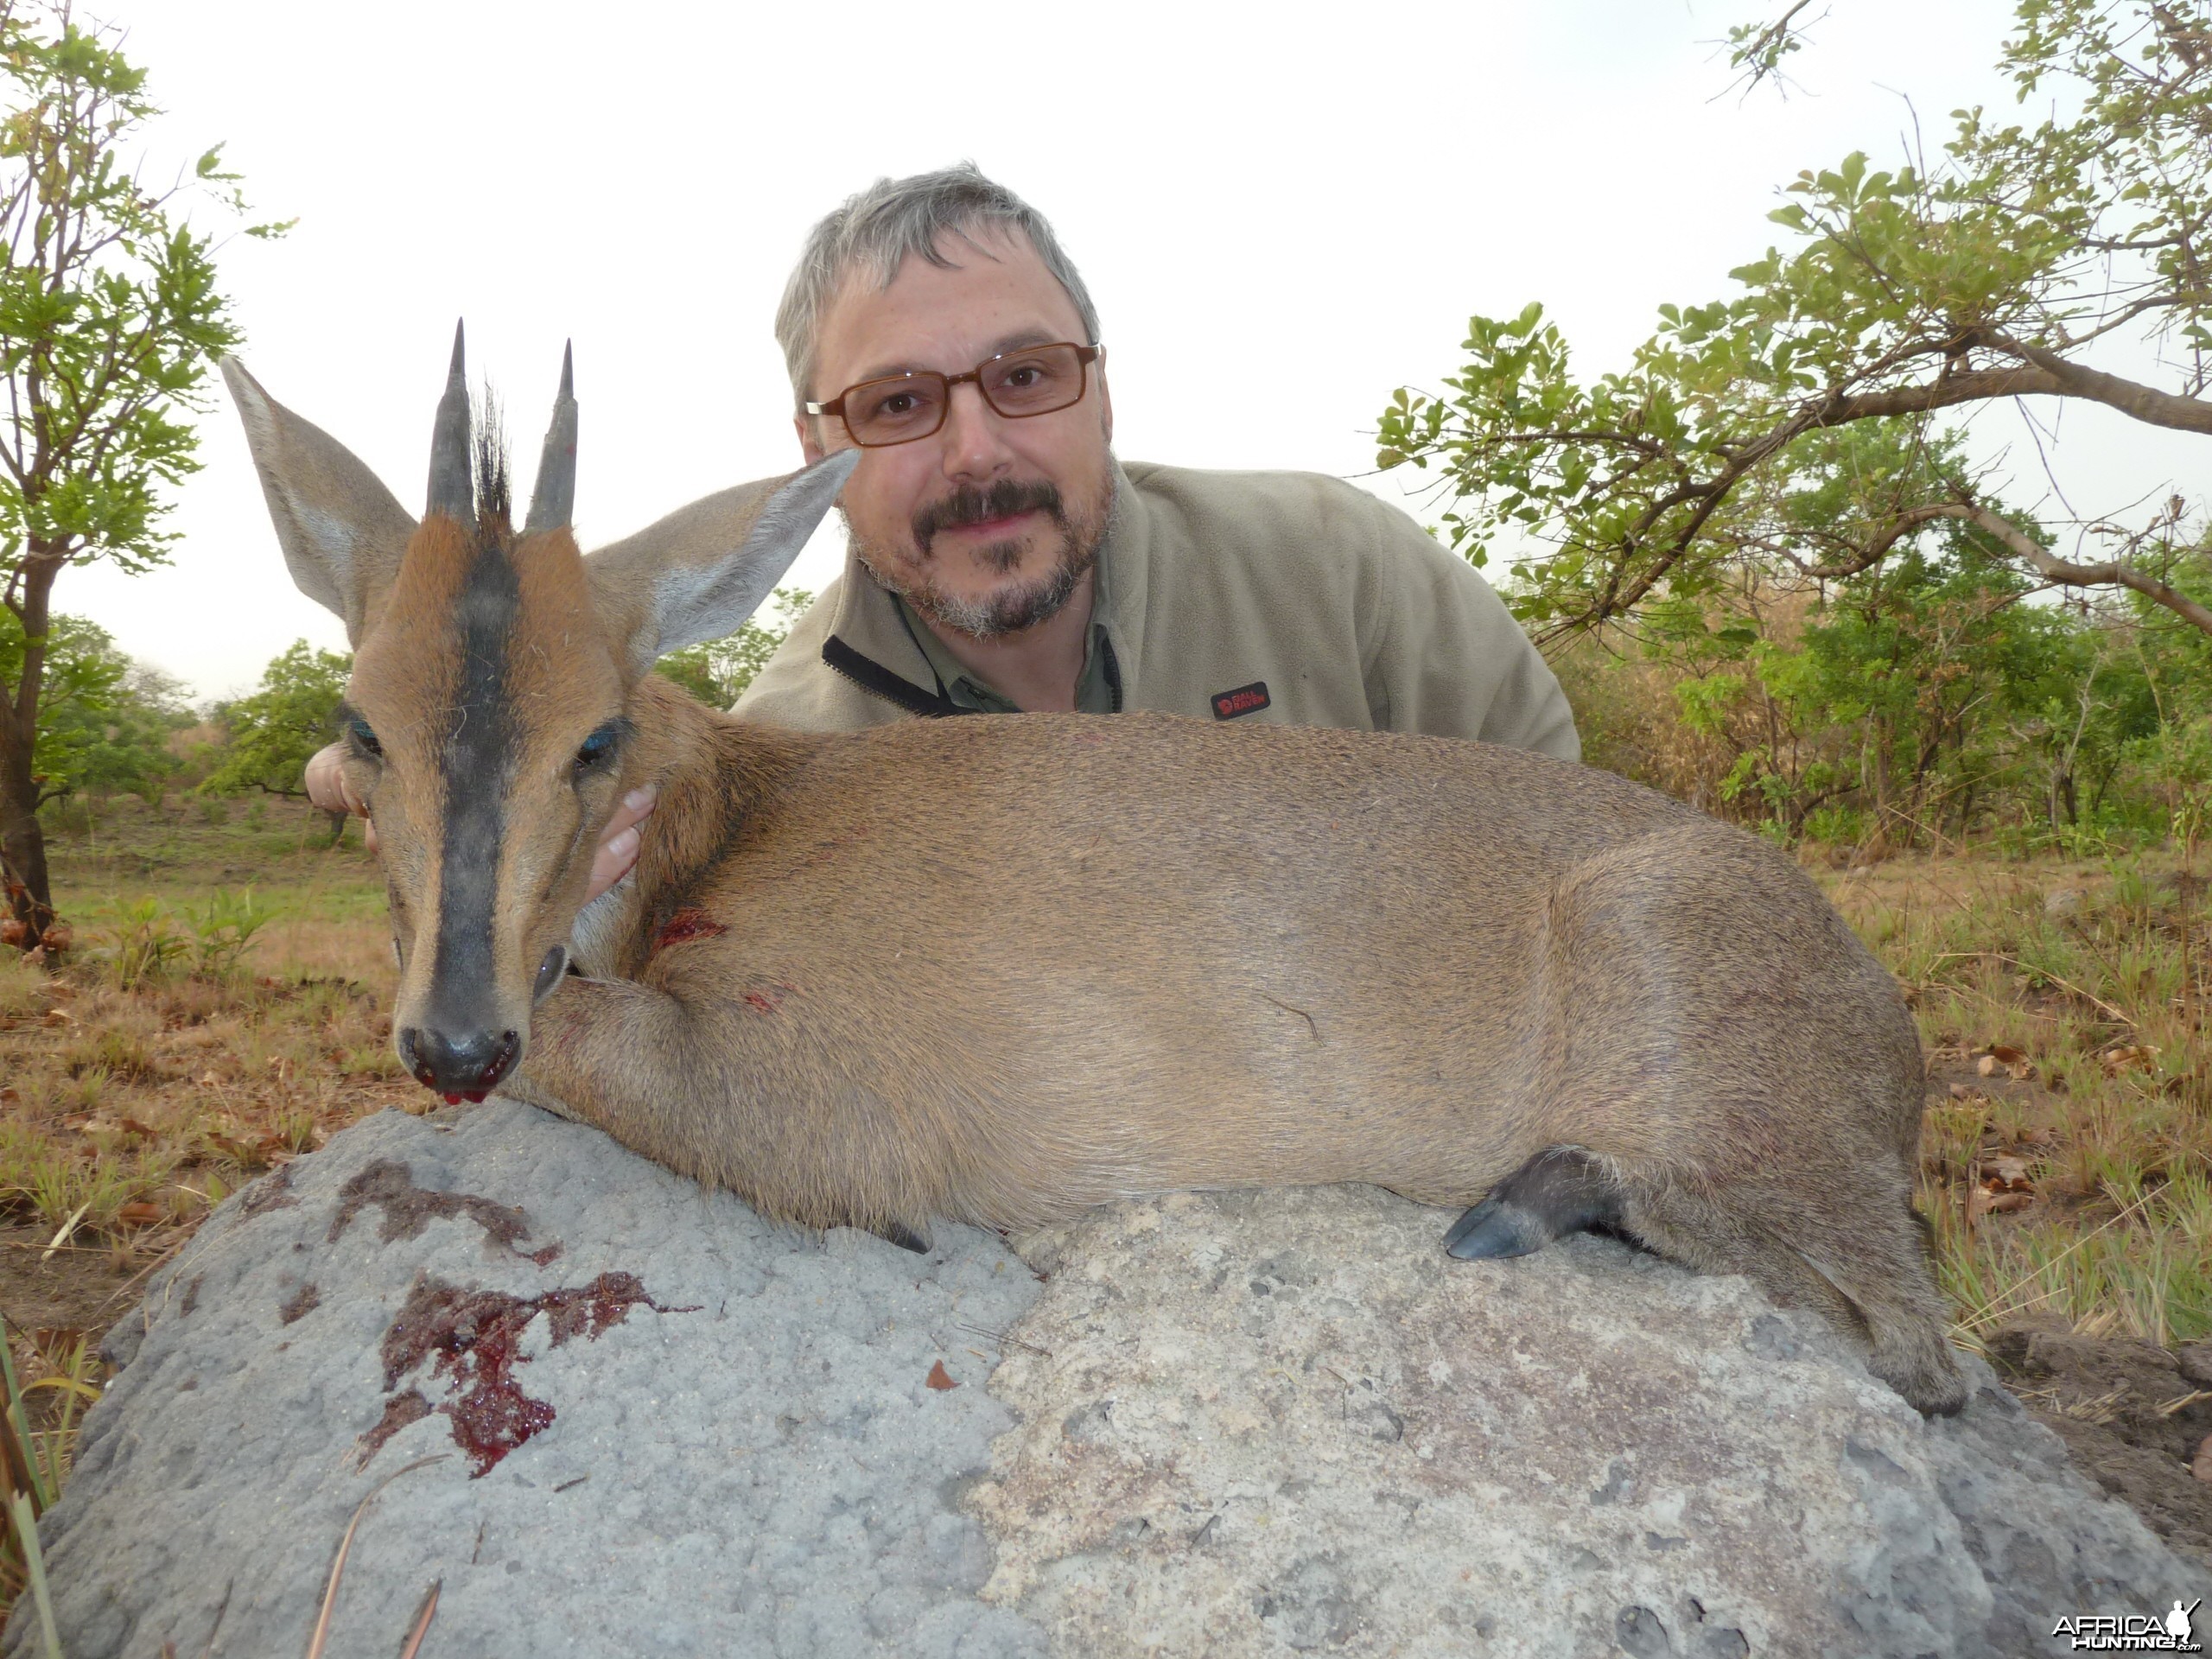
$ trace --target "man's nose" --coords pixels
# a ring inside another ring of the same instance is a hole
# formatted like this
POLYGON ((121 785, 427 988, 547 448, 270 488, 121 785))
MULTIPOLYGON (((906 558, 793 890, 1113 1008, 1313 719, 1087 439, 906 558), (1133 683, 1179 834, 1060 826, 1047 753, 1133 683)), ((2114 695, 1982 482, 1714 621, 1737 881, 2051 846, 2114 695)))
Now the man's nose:
POLYGON ((1005 440, 1005 418, 990 408, 976 385, 967 383, 951 387, 942 435, 944 471, 950 478, 969 479, 994 476, 1007 468, 1014 457, 1005 440))

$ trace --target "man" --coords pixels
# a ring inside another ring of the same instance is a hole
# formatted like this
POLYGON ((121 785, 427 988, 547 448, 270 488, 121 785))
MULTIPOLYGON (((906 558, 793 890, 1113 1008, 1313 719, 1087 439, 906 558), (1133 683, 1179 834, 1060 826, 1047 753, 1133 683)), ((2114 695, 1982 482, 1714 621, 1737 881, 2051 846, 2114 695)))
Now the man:
MULTIPOLYGON (((1095 307, 1042 217, 970 165, 874 185, 814 228, 776 320, 798 406, 793 423, 807 461, 856 444, 866 451, 840 498, 849 539, 846 569, 798 622, 735 706, 739 715, 806 729, 849 730, 905 718, 983 713, 1159 709, 1208 719, 1313 724, 1477 738, 1579 759, 1572 715, 1554 677, 1483 578, 1399 512, 1338 480, 1306 474, 1212 473, 1117 461, 1111 450, 1112 408, 1095 307)), ((652 799, 638 791, 609 823, 594 876, 594 894, 629 868, 652 799)), ((309 794, 341 805, 328 750, 308 767, 309 794)), ((1192 395, 1234 403, 1235 391, 1200 381, 1192 395)))

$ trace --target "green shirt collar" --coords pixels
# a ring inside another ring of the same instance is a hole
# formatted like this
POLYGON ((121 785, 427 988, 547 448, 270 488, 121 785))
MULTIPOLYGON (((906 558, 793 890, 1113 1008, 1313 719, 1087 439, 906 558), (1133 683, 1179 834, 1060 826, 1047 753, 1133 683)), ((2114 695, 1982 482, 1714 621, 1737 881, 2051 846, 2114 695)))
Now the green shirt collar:
MULTIPOLYGON (((957 707, 966 711, 998 714, 1022 712, 1011 700, 971 675, 900 595, 890 594, 897 615, 936 677, 940 693, 957 707)), ((1119 712, 1119 677, 1111 666, 1115 658, 1103 619, 1109 609, 1105 550, 1094 564, 1092 618, 1075 699, 1077 711, 1091 715, 1119 712)))

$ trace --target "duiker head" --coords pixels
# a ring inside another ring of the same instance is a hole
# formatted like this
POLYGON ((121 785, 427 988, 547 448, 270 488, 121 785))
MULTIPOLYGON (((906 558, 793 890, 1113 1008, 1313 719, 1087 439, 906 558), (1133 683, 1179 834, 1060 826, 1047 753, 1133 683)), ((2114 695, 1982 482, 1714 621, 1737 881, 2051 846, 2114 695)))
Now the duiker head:
POLYGON ((222 366, 240 413, 289 568, 301 589, 344 618, 356 657, 342 719, 350 780, 378 830, 401 977, 393 1025, 398 1057, 417 1079, 448 1097, 480 1097, 510 1073, 527 1047, 531 1006, 558 983, 599 832, 628 781, 631 692, 661 653, 734 632, 773 588, 834 500, 855 457, 843 454, 791 475, 712 495, 587 559, 571 536, 576 410, 567 360, 527 518, 519 534, 511 525, 504 455, 472 419, 460 333, 435 423, 426 512, 418 524, 360 461, 326 434, 273 402, 234 358, 222 366))

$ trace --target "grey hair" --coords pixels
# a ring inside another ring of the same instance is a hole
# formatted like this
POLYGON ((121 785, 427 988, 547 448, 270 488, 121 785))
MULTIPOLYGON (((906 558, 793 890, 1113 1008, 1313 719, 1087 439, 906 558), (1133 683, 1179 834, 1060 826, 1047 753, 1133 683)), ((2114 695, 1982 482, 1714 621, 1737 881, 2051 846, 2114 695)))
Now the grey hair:
POLYGON ((798 404, 810 401, 822 317, 844 283, 858 274, 887 289, 907 257, 916 254, 938 268, 951 269, 957 263, 940 251, 940 239, 956 234, 974 244, 976 231, 1012 231, 1024 236, 1074 304, 1089 345, 1100 340, 1098 316, 1087 289, 1042 215, 968 161, 947 168, 900 179, 882 178, 823 218, 810 232, 778 308, 775 328, 798 404))

